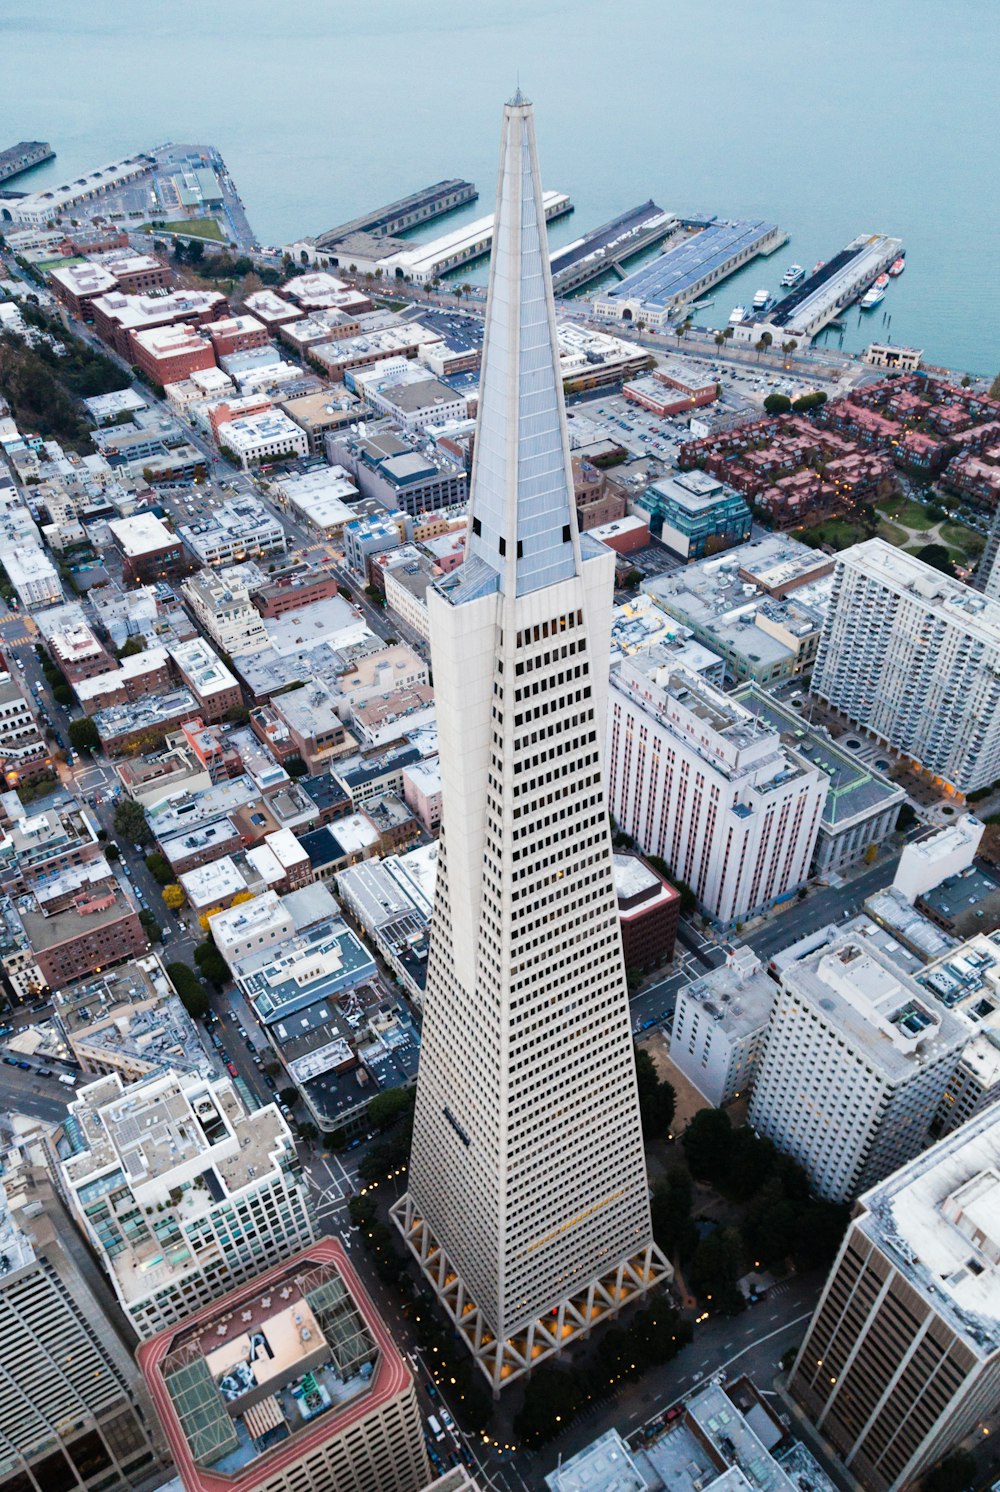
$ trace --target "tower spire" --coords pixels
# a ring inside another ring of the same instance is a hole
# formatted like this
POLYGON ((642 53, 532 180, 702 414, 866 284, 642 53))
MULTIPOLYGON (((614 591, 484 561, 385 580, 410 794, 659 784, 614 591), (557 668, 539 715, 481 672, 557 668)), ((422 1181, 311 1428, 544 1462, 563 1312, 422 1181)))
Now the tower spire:
POLYGON ((442 784, 442 817, 408 1193, 393 1207, 393 1216, 443 1306, 496 1390, 671 1275, 652 1239, 627 991, 601 764, 606 715, 614 557, 604 546, 582 546, 577 531, 531 104, 517 100, 505 106, 466 562, 428 594, 442 784))
POLYGON ((498 572, 501 591, 522 595, 577 573, 579 562, 572 478, 541 183, 536 150, 533 107, 519 89, 504 109, 494 231, 483 347, 478 420, 473 468, 468 555, 480 558, 498 572))

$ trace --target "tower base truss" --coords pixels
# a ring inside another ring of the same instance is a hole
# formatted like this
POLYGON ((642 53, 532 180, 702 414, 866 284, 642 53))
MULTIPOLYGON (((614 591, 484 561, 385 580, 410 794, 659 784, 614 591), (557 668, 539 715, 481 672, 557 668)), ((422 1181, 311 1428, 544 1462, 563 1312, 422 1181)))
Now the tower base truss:
POLYGON ((495 1398, 501 1389, 569 1345, 587 1336, 592 1328, 615 1317, 619 1311, 651 1290, 672 1280, 674 1271, 655 1244, 647 1244, 634 1255, 617 1264, 505 1340, 498 1340, 490 1331, 477 1304, 408 1193, 393 1205, 390 1214, 437 1298, 491 1385, 495 1398))

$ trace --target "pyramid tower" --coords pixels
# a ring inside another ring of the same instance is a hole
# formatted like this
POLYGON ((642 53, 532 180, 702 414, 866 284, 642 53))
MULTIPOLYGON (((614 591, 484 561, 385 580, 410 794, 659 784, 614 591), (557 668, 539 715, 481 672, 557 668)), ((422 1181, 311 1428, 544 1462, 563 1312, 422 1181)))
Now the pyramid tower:
POLYGON ((466 560, 428 596, 442 779, 442 823, 408 1193, 393 1208, 394 1221, 496 1391, 671 1274, 652 1239, 638 1097, 602 770, 614 567, 611 551, 578 535, 532 106, 518 93, 504 111, 466 560))

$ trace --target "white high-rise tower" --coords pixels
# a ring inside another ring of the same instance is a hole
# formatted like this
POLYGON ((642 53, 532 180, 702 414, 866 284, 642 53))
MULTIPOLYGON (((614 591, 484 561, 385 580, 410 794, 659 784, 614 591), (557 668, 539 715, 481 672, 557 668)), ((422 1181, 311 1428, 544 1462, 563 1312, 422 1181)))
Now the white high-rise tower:
POLYGON ((466 561, 428 597, 443 789, 443 820, 408 1194, 394 1208, 396 1223, 495 1390, 671 1274, 653 1245, 628 1005, 602 775, 614 556, 577 531, 532 107, 517 93, 504 115, 466 561))

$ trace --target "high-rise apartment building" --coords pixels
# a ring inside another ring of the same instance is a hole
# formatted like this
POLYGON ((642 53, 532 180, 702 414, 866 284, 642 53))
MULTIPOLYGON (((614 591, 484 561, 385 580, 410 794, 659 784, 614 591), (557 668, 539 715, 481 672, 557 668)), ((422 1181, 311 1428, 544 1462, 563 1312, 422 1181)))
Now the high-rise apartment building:
POLYGON ((664 858, 674 877, 690 886, 705 914, 726 926, 744 920, 793 894, 808 878, 829 783, 820 768, 785 744, 772 724, 693 673, 677 665, 658 644, 624 660, 612 671, 608 732, 609 807, 620 828, 633 837, 643 851, 664 858))
POLYGON ((859 931, 830 928, 826 936, 803 939, 800 955, 792 948, 778 963, 779 982, 748 1116, 753 1128, 803 1165, 817 1194, 827 1199, 845 1203, 920 1152, 970 1031, 969 1022, 942 1007, 859 931))
POLYGON ((152 1406, 128 1348, 116 1334, 88 1276, 96 1273, 51 1183, 43 1155, 30 1146, 6 1154, 0 1162, 0 1485, 8 1492, 129 1492, 167 1462, 152 1406))
POLYGON ((972 583, 989 598, 1000 601, 1000 512, 996 512, 992 520, 986 544, 982 554, 972 583))
POLYGON ((873 538, 837 556, 830 607, 820 636, 811 690, 858 726, 965 794, 1000 778, 1000 601, 988 598, 883 541, 873 538))
POLYGON ((972 1431, 982 1417, 994 1415, 1000 1386, 1000 1109, 994 1104, 861 1197, 790 1376, 789 1391, 867 1492, 894 1492, 915 1484, 929 1467, 972 1431))
POLYGON ((167 1436, 185 1492, 213 1492, 226 1484, 245 1492, 420 1492, 428 1480, 429 1468, 413 1378, 337 1239, 325 1238, 139 1347, 137 1357, 167 1436))
POLYGON ((124 1313, 141 1339, 172 1325, 241 1282, 314 1241, 315 1234, 305 1181, 298 1165, 292 1135, 274 1104, 249 1114, 230 1081, 168 1071, 126 1086, 117 1071, 80 1088, 57 1138, 63 1186, 72 1209, 107 1273, 124 1313))
POLYGON ((653 1243, 602 764, 614 555, 578 535, 531 104, 518 95, 505 107, 466 561, 428 594, 440 747, 443 817, 408 1194, 393 1208, 396 1220, 437 1295, 496 1390, 671 1274, 653 1243))

